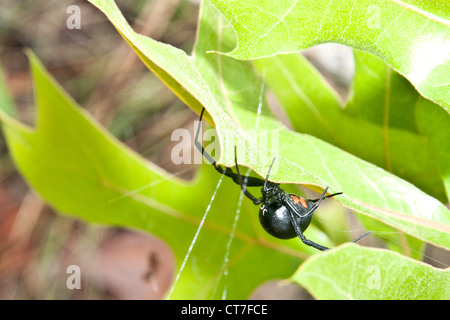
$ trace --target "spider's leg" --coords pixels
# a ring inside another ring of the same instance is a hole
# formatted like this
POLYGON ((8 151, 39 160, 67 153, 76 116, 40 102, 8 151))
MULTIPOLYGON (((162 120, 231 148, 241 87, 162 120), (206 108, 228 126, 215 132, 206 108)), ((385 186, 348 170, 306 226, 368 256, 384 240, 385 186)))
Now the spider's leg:
POLYGON ((303 243, 307 245, 315 248, 322 251, 329 249, 329 248, 316 243, 306 238, 303 233, 299 225, 295 223, 294 215, 293 215, 292 211, 289 210, 289 213, 291 218, 291 222, 297 235, 303 243))
MULTIPOLYGON (((256 205, 258 205, 262 203, 263 202, 263 198, 257 198, 250 193, 247 189, 245 184, 244 183, 238 167, 236 147, 235 148, 235 163, 237 174, 238 179, 238 183, 241 187, 242 192, 256 205)), ((248 179, 248 177, 245 178, 248 179)))
MULTIPOLYGON (((196 135, 195 134, 194 144, 196 147, 201 153, 213 166, 217 168, 218 166, 213 158, 206 152, 198 138, 200 132, 202 121, 203 116, 205 109, 206 108, 203 108, 200 115, 199 124, 197 128, 196 135)), ((222 173, 224 170, 219 171, 222 173)))
MULTIPOLYGON (((232 178, 235 183, 241 185, 239 181, 239 175, 234 173, 231 169, 227 167, 223 167, 217 164, 210 154, 207 153, 199 140, 199 136, 201 127, 201 123, 205 109, 203 108, 200 115, 199 124, 197 128, 194 143, 195 146, 201 153, 214 167, 220 174, 224 174, 229 177, 232 178)), ((248 186, 264 186, 264 180, 253 177, 247 177, 246 180, 248 186)), ((248 191, 246 194, 249 197, 248 191)))
POLYGON ((274 163, 276 159, 275 157, 274 157, 270 166, 264 182, 264 187, 265 189, 267 185, 270 172, 272 169, 274 163))
POLYGON ((325 197, 326 193, 328 189, 328 187, 326 187, 321 196, 316 202, 313 207, 311 207, 305 215, 306 216, 313 213, 318 207, 322 201, 325 197))
POLYGON ((316 243, 306 238, 303 233, 300 227, 296 222, 294 214, 302 218, 306 218, 308 215, 312 215, 315 210, 316 210, 320 203, 325 197, 326 192, 328 188, 326 188, 322 194, 318 201, 306 214, 302 215, 300 213, 293 203, 289 197, 287 197, 283 200, 283 204, 289 209, 290 219, 291 217, 291 223, 297 235, 303 243, 307 245, 323 251, 329 249, 329 248, 316 243))
MULTIPOLYGON (((314 211, 323 199, 324 193, 325 193, 327 189, 326 188, 324 192, 321 197, 321 198, 313 200, 308 200, 314 202, 318 202, 315 206, 311 208, 314 211)), ((372 231, 368 231, 370 232, 367 232, 354 239, 352 242, 354 242, 354 243, 360 240, 366 236, 372 233, 372 231)), ((338 192, 325 197, 325 198, 329 198, 334 196, 342 194, 342 192, 338 192)), ((310 209, 309 211, 311 211, 310 209)))
POLYGON ((351 241, 354 243, 360 240, 366 236, 372 233, 374 231, 371 231, 367 232, 361 235, 353 240, 351 241))
MULTIPOLYGON (((325 197, 325 198, 329 198, 339 195, 343 194, 343 192, 339 192, 326 196, 325 197)), ((309 200, 307 201, 316 202, 320 200, 320 198, 316 199, 307 199, 309 200)))
POLYGON ((291 202, 291 200, 289 197, 284 200, 283 203, 283 204, 289 208, 291 212, 293 212, 298 215, 297 216, 301 217, 305 217, 313 213, 318 207, 323 199, 327 197, 325 195, 328 189, 328 186, 323 192, 320 198, 316 200, 316 203, 304 214, 303 215, 299 213, 299 212, 291 202))
MULTIPOLYGON (((305 238, 300 228, 295 222, 293 214, 295 214, 300 217, 305 217, 310 214, 312 214, 317 208, 320 203, 324 198, 329 198, 324 196, 328 188, 326 188, 320 198, 316 200, 318 201, 305 215, 301 215, 296 208, 290 201, 290 197, 283 201, 283 205, 289 208, 289 212, 291 217, 291 222, 299 238, 306 244, 314 247, 320 250, 324 250, 329 249, 323 246, 317 244, 305 238)), ((372 231, 369 231, 358 237, 352 241, 354 243, 360 240, 366 236, 372 233, 372 231)), ((331 195, 332 196, 335 194, 331 195)))
MULTIPOLYGON (((307 245, 323 251, 324 250, 330 249, 326 247, 318 244, 310 240, 306 239, 299 225, 295 223, 295 219, 294 214, 300 217, 305 217, 313 213, 317 208, 320 204, 323 199, 333 196, 338 194, 333 194, 327 197, 325 195, 327 191, 328 187, 327 187, 322 194, 320 198, 316 200, 316 202, 313 207, 310 208, 306 214, 302 215, 298 212, 297 208, 291 203, 291 199, 287 197, 282 203, 289 209, 289 213, 291 218, 291 222, 298 237, 307 245)), ((366 236, 372 233, 372 231, 369 231, 353 240, 352 242, 356 242, 360 240, 366 236)))
POLYGON ((231 169, 227 168, 224 168, 216 163, 212 156, 206 152, 198 138, 200 133, 201 125, 202 120, 205 109, 206 108, 203 108, 200 115, 199 124, 197 128, 196 135, 195 134, 194 144, 196 147, 201 153, 214 167, 220 174, 224 174, 229 177, 234 178, 234 174, 231 169))

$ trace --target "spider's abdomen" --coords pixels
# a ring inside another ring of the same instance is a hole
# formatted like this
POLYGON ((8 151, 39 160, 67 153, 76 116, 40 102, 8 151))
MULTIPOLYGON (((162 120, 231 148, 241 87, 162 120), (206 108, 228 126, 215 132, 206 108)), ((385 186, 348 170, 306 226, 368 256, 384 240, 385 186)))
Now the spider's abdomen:
MULTIPOLYGON (((268 206, 264 204, 260 207, 259 215, 259 219, 262 226, 268 233, 277 238, 282 239, 291 239, 296 237, 297 235, 291 221, 289 211, 284 205, 280 206, 274 205, 268 206)), ((312 214, 307 218, 303 219, 294 214, 295 223, 300 226, 301 230, 304 232, 309 225, 312 217, 312 214)))

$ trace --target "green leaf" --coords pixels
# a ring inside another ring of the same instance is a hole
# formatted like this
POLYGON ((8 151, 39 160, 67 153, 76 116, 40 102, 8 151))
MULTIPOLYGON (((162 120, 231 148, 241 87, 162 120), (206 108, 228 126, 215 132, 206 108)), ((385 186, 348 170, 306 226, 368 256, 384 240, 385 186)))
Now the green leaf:
POLYGON ((306 288, 317 299, 357 299, 412 300, 439 299, 446 300, 450 299, 450 269, 443 270, 434 268, 430 266, 383 249, 379 249, 359 247, 353 244, 345 244, 334 250, 325 252, 314 256, 306 261, 290 279, 306 288))
MULTIPOLYGON (((222 19, 218 22, 221 27, 219 35, 214 36, 214 19, 213 26, 206 28, 210 33, 203 33, 201 28, 194 53, 195 61, 203 76, 212 89, 220 105, 228 111, 232 111, 242 127, 248 130, 255 129, 258 103, 257 96, 261 86, 260 81, 253 76, 249 65, 221 55, 205 54, 205 52, 226 50, 233 43, 234 37, 228 25, 222 19)), ((352 159, 340 150, 332 147, 310 136, 302 135, 297 135, 281 126, 273 118, 262 100, 262 113, 258 123, 258 128, 269 130, 276 127, 279 131, 281 143, 277 158, 281 162, 285 158, 289 160, 288 166, 293 167, 296 163, 298 170, 305 170, 319 177, 327 176, 325 180, 329 182, 334 181, 341 183, 345 180, 343 176, 347 175, 357 180, 347 161, 359 166, 361 162, 352 159), (344 172, 342 177, 338 179, 334 176, 336 172, 344 172), (308 159, 319 159, 322 161, 312 161, 308 159), (346 165, 339 165, 341 159, 346 165)), ((418 219, 412 224, 400 222, 397 218, 404 220, 395 214, 392 221, 385 213, 378 215, 373 212, 369 213, 368 206, 364 204, 365 208, 364 212, 391 225, 401 229, 408 225, 405 231, 422 239, 424 234, 428 233, 417 232, 418 219), (414 232, 409 228, 414 225, 414 232)), ((401 197, 393 193, 398 192, 398 188, 388 190, 389 186, 382 182, 386 175, 380 171, 378 177, 373 177, 369 180, 380 187, 369 186, 367 189, 374 193, 385 194, 378 200, 385 201, 390 197, 401 197)), ((430 229, 429 236, 434 237, 438 229, 443 228, 439 234, 445 238, 449 237, 449 220, 446 208, 436 202, 443 214, 435 221, 439 223, 430 229)), ((328 124, 328 118, 335 119, 332 114, 342 111, 337 104, 334 109, 322 103, 324 114, 321 119, 311 119, 301 118, 307 120, 302 123, 323 124, 325 129, 328 124)), ((415 193, 414 187, 409 186, 402 190, 403 197, 411 196, 410 192, 415 193)), ((346 192, 361 191, 361 185, 351 188, 340 188, 346 192)), ((298 173, 291 170, 281 181, 287 181, 298 173)), ((333 101, 336 96, 329 96, 324 102, 333 101)), ((341 127, 335 131, 340 133, 345 132, 341 127)), ((275 181, 279 181, 276 175, 271 175, 275 181)), ((215 14, 210 11, 207 17, 211 17, 215 14)), ((348 206, 357 210, 358 205, 348 206)), ((254 165, 250 165, 255 171, 259 172, 254 165)), ((367 183, 364 177, 359 182, 367 183)), ((314 184, 308 176, 309 184, 314 184)), ((348 121, 340 126, 349 125, 348 121)), ((321 112, 312 112, 314 116, 321 112)), ((323 98, 324 94, 320 96, 315 99, 323 98)), ((368 146, 365 140, 362 145, 368 146)), ((240 153, 244 151, 239 147, 240 153)), ((295 75, 295 70, 290 69, 295 75)), ((241 163, 242 157, 238 156, 241 163)), ((340 137, 337 133, 334 137, 340 137)), ((418 227, 423 228, 424 224, 418 227)), ((265 176, 262 171, 261 176, 265 176)))
MULTIPOLYGON (((124 20, 119 10, 108 3, 92 1, 108 16, 147 65, 159 64, 156 72, 164 71, 164 76, 178 81, 179 86, 184 88, 190 96, 207 97, 199 100, 212 116, 221 146, 221 158, 216 161, 232 167, 234 163, 234 145, 239 151, 238 160, 240 164, 247 165, 263 178, 266 174, 273 156, 276 156, 277 171, 271 172, 271 180, 276 182, 305 184, 313 187, 318 186, 323 189, 330 185, 330 192, 344 191, 344 195, 338 198, 343 204, 356 211, 369 215, 418 238, 450 249, 450 216, 446 207, 405 181, 320 140, 311 136, 292 132, 281 125, 266 108, 263 100, 261 115, 258 114, 260 83, 251 73, 250 65, 243 61, 237 61, 225 56, 202 52, 196 47, 193 61, 177 49, 154 41, 131 32, 128 27, 116 22, 124 20), (245 130, 255 129, 257 120, 261 136, 278 129, 279 146, 259 147, 248 136, 245 130), (178 58, 182 60, 173 63, 178 58)), ((233 37, 232 30, 225 20, 209 9, 205 19, 206 29, 211 34, 197 37, 198 45, 211 51, 229 47, 233 37), (206 38, 214 46, 207 47, 204 42, 206 38)))
MULTIPOLYGON (((413 183, 434 197, 447 201, 448 169, 450 146, 448 137, 450 125, 450 117, 442 108, 421 97, 404 78, 391 70, 384 62, 372 55, 361 51, 355 51, 356 72, 351 95, 345 106, 342 105, 334 90, 330 87, 319 73, 302 55, 296 54, 282 55, 253 61, 255 65, 265 77, 269 86, 273 90, 289 118, 294 129, 316 136, 413 183), (411 112, 411 104, 416 112, 411 112)), ((374 229, 382 233, 385 227, 379 227, 374 229)), ((397 191, 385 194, 390 198, 397 191)), ((421 246, 418 242, 415 246, 418 252, 421 246)), ((405 248, 397 248, 403 252, 405 248)))
POLYGON ((415 111, 415 117, 417 121, 418 130, 420 131, 423 136, 427 138, 429 142, 428 146, 431 152, 434 156, 437 162, 442 180, 446 193, 448 199, 450 199, 450 121, 450 117, 444 111, 434 107, 430 101, 423 99, 421 99, 415 111))
POLYGON ((424 242, 405 233, 397 230, 379 221, 366 216, 359 215, 358 218, 359 222, 368 230, 377 230, 373 235, 383 241, 386 247, 387 248, 393 251, 395 251, 406 256, 417 260, 422 261, 424 257, 424 251, 426 247, 424 242))
MULTIPOLYGON (((220 175, 209 165, 204 165, 195 181, 188 183, 177 180, 124 147, 79 108, 51 79, 33 56, 31 60, 37 91, 38 127, 33 131, 0 112, 0 119, 14 160, 24 177, 44 198, 59 211, 91 221, 139 228, 150 232, 166 241, 174 250, 178 268, 182 264, 192 240, 196 241, 170 298, 219 298, 225 296, 231 299, 246 298, 257 285, 268 279, 285 278, 292 274, 302 260, 315 251, 296 239, 284 241, 268 236, 258 224, 257 208, 245 198, 236 229, 233 233, 240 188, 227 179, 223 181, 199 235, 195 237, 220 175), (265 266, 256 272, 254 266, 265 266)), ((381 220, 417 237, 445 247, 450 247, 448 210, 440 203, 408 183, 379 168, 312 136, 287 130, 273 117, 263 98, 263 83, 252 71, 250 63, 204 52, 229 47, 234 36, 229 24, 206 2, 201 8, 200 28, 193 57, 178 49, 134 33, 112 1, 93 1, 103 11, 148 67, 153 71, 185 102, 194 110, 207 109, 210 122, 215 124, 221 148, 220 164, 234 165, 234 146, 238 143, 238 161, 262 176, 266 175, 273 156, 277 159, 277 169, 271 175, 271 180, 283 183, 305 184, 319 191, 330 185, 330 191, 345 191, 336 199, 350 208, 381 220), (273 129, 278 129, 279 144, 258 148, 248 132, 259 127, 259 137, 273 129)), ((333 245, 322 232, 311 226, 305 236, 325 245, 333 245)))
POLYGON ((450 62, 448 54, 450 47, 450 8, 446 0, 432 1, 371 0, 359 1, 348 0, 342 1, 315 0, 267 1, 254 0, 236 1, 210 0, 232 24, 237 36, 236 48, 227 54, 239 59, 253 59, 271 56, 276 54, 298 51, 321 43, 332 42, 343 44, 370 52, 382 58, 395 70, 406 77, 422 95, 438 103, 450 113, 450 62))
POLYGON ((427 193, 445 203, 449 197, 446 186, 448 185, 448 156, 450 149, 447 137, 449 133, 450 117, 443 109, 420 96, 404 77, 393 71, 380 59, 363 51, 355 50, 356 73, 349 100, 343 105, 332 88, 328 85, 320 74, 302 55, 296 54, 283 55, 256 60, 255 64, 261 73, 265 74, 269 85, 276 95, 291 121, 293 128, 297 131, 313 135, 378 166, 414 184, 427 193), (434 129, 432 138, 428 134, 430 123, 439 124, 438 129, 434 129))
MULTIPOLYGON (((0 119, 13 159, 21 173, 36 191, 59 212, 94 222, 136 228, 150 232, 164 240, 173 249, 179 267, 185 257, 220 177, 211 166, 204 166, 193 182, 185 182, 175 178, 133 152, 114 138, 84 111, 54 82, 34 55, 29 54, 36 90, 36 102, 38 106, 38 122, 35 130, 24 126, 0 110, 0 119)), ((224 180, 217 193, 226 193, 226 197, 217 196, 190 255, 189 260, 171 298, 184 298, 201 299, 222 297, 225 284, 227 297, 237 299, 247 298, 255 287, 268 279, 288 277, 308 254, 301 251, 304 247, 297 241, 275 241, 259 227, 254 205, 243 207, 236 231, 232 231, 240 191, 232 181, 224 180), (228 249, 227 277, 223 275, 224 258, 228 249), (251 266, 268 265, 256 274, 251 266)), ((312 234, 321 235, 318 231, 312 230, 312 234)))

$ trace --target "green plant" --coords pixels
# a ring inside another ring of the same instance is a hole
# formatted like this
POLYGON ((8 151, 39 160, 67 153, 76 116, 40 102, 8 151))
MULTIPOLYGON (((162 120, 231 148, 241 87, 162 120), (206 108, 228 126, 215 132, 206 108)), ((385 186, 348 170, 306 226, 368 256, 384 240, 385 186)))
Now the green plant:
MULTIPOLYGON (((391 27, 368 31, 363 29, 368 5, 377 5, 384 12, 407 19, 423 27, 428 43, 435 44, 449 33, 446 8, 420 7, 418 3, 401 5, 388 1, 370 1, 321 6, 321 1, 268 1, 202 2, 196 44, 191 56, 176 48, 135 33, 128 24, 113 1, 89 0, 103 12, 143 61, 181 100, 198 113, 204 106, 209 114, 205 118, 215 126, 223 150, 219 164, 234 165, 234 144, 239 140, 239 162, 264 178, 274 154, 279 168, 270 178, 285 184, 302 184, 318 191, 330 185, 330 192, 344 191, 341 203, 355 212, 367 228, 386 235, 386 243, 391 250, 403 252, 398 237, 414 249, 413 258, 421 259, 425 242, 450 249, 450 214, 442 202, 448 202, 450 186, 450 132, 448 76, 448 60, 434 60, 432 67, 421 60, 404 58, 415 57, 422 46, 415 31, 406 29, 391 33, 391 27), (356 73, 351 96, 345 107, 315 69, 299 54, 271 55, 295 51, 325 41, 341 42, 380 55, 385 61, 363 51, 355 50, 356 73), (247 132, 257 127, 264 130, 278 129, 280 144, 276 155, 270 149, 258 149, 258 162, 253 159, 252 141, 247 132), (265 83, 272 89, 291 120, 295 130, 286 129, 271 113, 261 92, 265 83), (391 45, 395 34, 413 41, 391 45), (307 18, 320 24, 298 24, 307 18), (256 59, 254 63, 235 58, 256 59)), ((239 189, 233 182, 224 180, 213 198, 220 177, 210 166, 204 165, 193 182, 177 180, 123 146, 75 103, 53 80, 33 54, 29 53, 35 86, 38 115, 36 130, 26 127, 11 116, 13 108, 4 90, 0 90, 0 120, 14 161, 31 186, 58 211, 90 221, 137 228, 151 232, 168 243, 175 253, 178 268, 182 267, 170 298, 246 298, 257 285, 268 279, 289 279, 304 286, 317 298, 426 299, 448 299, 450 295, 450 270, 440 270, 393 252, 347 244, 321 254, 295 240, 283 241, 267 236, 257 222, 256 208, 246 200, 238 212, 239 189), (203 223, 205 211, 209 214, 203 223)), ((335 246, 332 233, 312 225, 307 232, 308 237, 328 246, 335 246)))

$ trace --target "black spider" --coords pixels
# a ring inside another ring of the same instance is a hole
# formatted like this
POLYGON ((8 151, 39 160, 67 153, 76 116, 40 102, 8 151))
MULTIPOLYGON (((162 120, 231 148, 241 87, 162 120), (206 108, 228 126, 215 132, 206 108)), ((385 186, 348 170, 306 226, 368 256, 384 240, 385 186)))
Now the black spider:
MULTIPOLYGON (((197 129, 195 140, 195 145, 202 154, 214 167, 218 172, 229 177, 237 184, 241 186, 242 192, 256 205, 261 205, 259 213, 259 219, 262 226, 268 233, 277 238, 284 239, 291 239, 297 236, 301 239, 303 243, 319 250, 327 250, 328 248, 307 239, 303 234, 311 222, 314 212, 318 207, 324 198, 330 198, 343 193, 341 192, 336 193, 326 196, 327 188, 323 192, 320 198, 312 200, 303 198, 297 195, 287 193, 276 183, 268 181, 270 172, 272 168, 275 158, 273 159, 265 180, 254 177, 246 177, 244 183, 238 167, 237 161, 236 148, 235 149, 235 164, 237 173, 235 173, 229 168, 218 165, 215 161, 204 149, 201 143, 198 139, 203 115, 205 109, 203 108, 200 117, 200 123, 197 129), (248 191, 246 187, 257 187, 261 187, 261 197, 257 198, 248 191)), ((353 240, 354 243, 372 232, 368 232, 353 240)))

